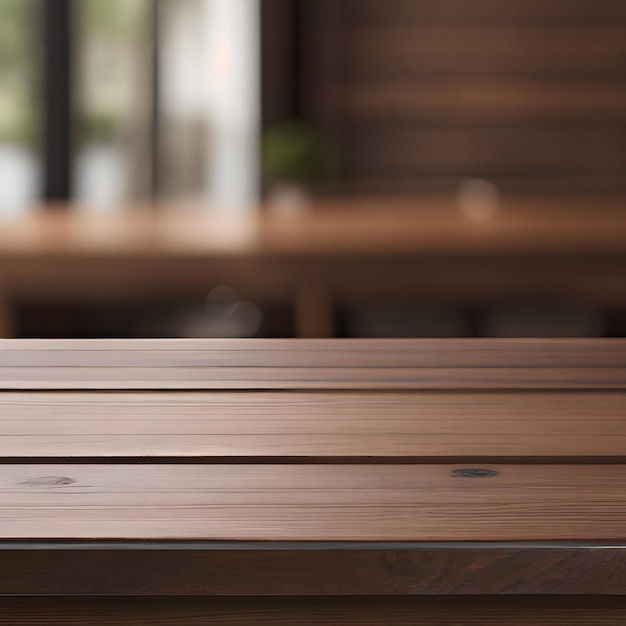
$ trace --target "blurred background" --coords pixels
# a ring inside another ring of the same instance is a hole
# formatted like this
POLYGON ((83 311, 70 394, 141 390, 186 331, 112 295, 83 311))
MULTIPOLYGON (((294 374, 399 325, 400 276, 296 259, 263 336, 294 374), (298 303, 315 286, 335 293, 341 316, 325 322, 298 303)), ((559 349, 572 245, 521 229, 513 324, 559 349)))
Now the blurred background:
POLYGON ((0 0, 0 337, 626 337, 626 3, 619 0, 233 0, 0 0))

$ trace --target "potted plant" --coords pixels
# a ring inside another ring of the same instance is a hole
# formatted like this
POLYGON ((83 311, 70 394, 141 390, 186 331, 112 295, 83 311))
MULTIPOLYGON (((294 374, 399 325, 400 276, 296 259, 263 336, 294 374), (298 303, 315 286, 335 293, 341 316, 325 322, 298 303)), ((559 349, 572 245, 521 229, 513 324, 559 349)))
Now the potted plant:
POLYGON ((312 194, 323 173, 323 149, 315 132, 305 123, 293 120, 269 129, 264 135, 262 145, 262 164, 264 177, 268 192, 268 205, 271 210, 283 213, 296 213, 305 210, 310 206, 312 194))

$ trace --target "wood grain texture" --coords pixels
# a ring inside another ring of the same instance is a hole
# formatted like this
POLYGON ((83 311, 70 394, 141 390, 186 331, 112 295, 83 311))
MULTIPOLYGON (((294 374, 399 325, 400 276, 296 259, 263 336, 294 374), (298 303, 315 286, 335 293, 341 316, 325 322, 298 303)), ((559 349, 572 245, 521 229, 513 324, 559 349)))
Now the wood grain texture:
POLYGON ((601 74, 609 70, 615 70, 626 57, 626 44, 623 39, 623 24, 618 21, 608 20, 601 22, 578 22, 556 21, 540 23, 510 21, 496 26, 488 22, 463 23, 433 21, 427 24, 414 19, 402 22, 354 23, 350 25, 351 37, 346 46, 347 66, 355 73, 373 73, 391 70, 383 64, 391 62, 393 68, 401 68, 404 74, 447 72, 453 71, 463 75, 480 74, 499 71, 509 75, 524 73, 532 75, 573 71, 601 74), (532 38, 533 45, 528 45, 527 38, 532 38))
MULTIPOLYGON (((289 303, 311 283, 332 296, 334 302, 354 306, 373 295, 383 298, 413 298, 418 293, 423 301, 450 302, 455 306, 482 307, 488 304, 547 300, 609 309, 626 307, 623 277, 626 271, 626 217, 621 196, 504 196, 497 217, 485 223, 474 223, 462 215, 453 193, 443 196, 377 197, 319 203, 310 213, 288 220, 269 215, 232 217, 224 224, 205 212, 169 212, 143 217, 131 207, 109 216, 86 215, 79 211, 42 211, 3 225, 0 234, 0 288, 5 301, 0 303, 0 316, 10 321, 4 325, 5 336, 71 333, 67 328, 30 329, 19 324, 19 301, 66 301, 98 306, 100 302, 143 302, 158 298, 200 299, 214 285, 229 285, 244 297, 263 303, 289 303)), ((153 333, 142 327, 137 332, 153 333)))
POLYGON ((0 602, 0 624, 15 626, 117 626, 121 625, 134 626, 150 624, 154 626, 205 626, 209 624, 252 626, 319 626, 338 625, 372 626, 378 624, 393 626, 563 626, 621 626, 626 618, 626 603, 621 599, 558 599, 500 598, 439 600, 435 599, 335 599, 323 598, 301 599, 178 599, 172 598, 141 600, 89 598, 67 599, 33 598, 29 599, 3 598, 0 602))
POLYGON ((626 386, 626 340, 469 340, 462 342, 451 340, 368 340, 320 341, 265 340, 135 341, 42 341, 24 340, 0 344, 0 389, 346 389, 431 389, 460 388, 496 389, 523 388, 622 388, 626 386))
MULTIPOLYGON (((0 460, 0 594, 95 595, 282 596, 626 594, 626 499, 626 465, 614 462, 623 457, 625 343, 621 341, 319 342, 260 341, 49 342, 24 341, 0 343, 0 460), (51 391, 16 392, 15 381, 47 380, 51 391), (521 464, 494 461, 501 456, 534 457, 521 464), (449 457, 481 458, 480 464, 451 464, 449 457), (150 454, 174 457, 174 463, 150 461, 150 454), (325 463, 303 463, 307 455, 325 457, 325 463), (596 384, 616 388, 606 391, 582 390, 596 384), (396 383, 408 384, 402 393, 389 390, 396 383), (165 391, 178 380, 185 391, 165 391), (95 456, 113 456, 112 463, 99 463, 95 456), (156 391, 133 391, 150 382, 156 391), (379 456, 378 464, 358 460, 379 456), (191 391, 198 380, 205 392, 191 391), (92 391, 77 391, 77 381, 92 391), (470 381, 473 390, 458 390, 470 381), (79 455, 81 462, 61 457, 79 455)), ((516 618, 575 622, 593 614, 552 612, 542 605, 536 613, 513 612, 516 618)), ((280 620, 254 608, 247 614, 222 612, 223 620, 280 620)), ((344 612, 345 623, 358 620, 363 606, 354 601, 354 612, 344 612)), ((486 623, 509 616, 504 612, 476 617, 486 623)), ((457 619, 457 614, 432 614, 433 622, 457 619)), ((300 624, 295 604, 285 618, 300 624)), ((334 613, 307 611, 313 621, 334 613)), ((603 613, 610 624, 622 614, 603 613)))
POLYGON ((624 545, 606 546, 598 543, 555 546, 536 544, 503 545, 498 543, 476 544, 274 544, 166 544, 152 543, 96 544, 90 543, 64 544, 19 542, 3 544, 0 554, 0 593, 10 595, 34 594, 55 595, 160 596, 350 596, 481 595, 626 595, 626 552, 624 545))
MULTIPOLYGON (((20 301, 74 301, 94 306, 103 301, 143 301, 158 298, 202 298, 213 285, 229 285, 244 297, 267 303, 289 303, 310 284, 332 296, 333 302, 355 307, 365 297, 415 298, 470 307, 525 301, 551 301, 585 305, 606 309, 626 307, 623 277, 626 270, 626 217, 621 196, 504 196, 496 218, 479 224, 463 217, 454 194, 445 195, 358 198, 317 204, 311 212, 289 220, 270 215, 231 217, 225 224, 205 212, 168 211, 144 217, 132 207, 110 216, 85 215, 79 211, 42 211, 3 225, 0 235, 0 286, 6 302, 0 304, 9 321, 6 332, 38 334, 34 329, 22 328, 14 314, 20 301)), ((52 327, 49 333, 70 331, 52 327)))
POLYGON ((373 340, 208 339, 72 340, 0 339, 0 366, 13 368, 38 366, 53 367, 154 367, 274 367, 355 368, 382 367, 515 368, 544 367, 549 368, 626 367, 626 339, 520 339, 498 340, 470 339, 460 341, 452 339, 420 340, 401 339, 373 340))
POLYGON ((516 369, 510 368, 451 368, 439 371, 429 368, 290 368, 233 368, 229 370, 222 368, 129 368, 125 371, 121 368, 76 368, 68 372, 58 368, 0 368, 0 390, 68 390, 72 389, 141 390, 157 389, 174 390, 228 390, 329 389, 333 390, 352 389, 385 389, 398 390, 421 389, 563 389, 567 388, 588 389, 622 389, 626 387, 626 368, 581 368, 577 369, 539 368, 516 369))
POLYGON ((368 80, 356 80, 347 94, 334 94, 337 99, 344 95, 341 104, 343 113, 364 125, 392 119, 410 124, 418 114, 424 125, 446 122, 450 124, 482 124, 498 122, 503 125, 537 123, 557 123, 569 120, 574 121, 584 115, 607 116, 610 120, 622 116, 626 101, 626 90, 623 85, 612 83, 598 83, 592 91, 580 91, 577 81, 548 82, 539 88, 536 80, 520 78, 509 79, 482 77, 471 80, 448 82, 432 77, 417 78, 403 75, 390 77, 382 75, 368 80))
MULTIPOLYGON (((616 105, 626 94, 620 75, 626 53, 623 38, 624 10, 614 2, 604 2, 597 10, 578 2, 537 3, 519 0, 471 2, 404 0, 378 4, 374 1, 337 0, 335 14, 318 11, 318 20, 307 19, 302 38, 309 63, 302 79, 306 89, 305 114, 321 133, 332 138, 339 165, 332 173, 334 188, 342 192, 455 190, 466 177, 478 176, 494 182, 503 190, 532 191, 549 188, 562 191, 622 189, 626 154, 615 138, 621 136, 625 116, 616 105), (337 31, 332 67, 316 60, 331 48, 323 36, 329 31, 337 31)), ((321 3, 310 0, 311 12, 321 3)))
POLYGON ((623 457, 626 449, 624 426, 626 398, 623 392, 523 392, 426 392, 411 393, 330 392, 167 392, 137 393, 67 392, 0 393, 0 457, 47 458, 76 457, 175 457, 287 459, 313 457, 328 460, 352 457, 371 459, 383 457, 419 460, 452 457, 489 460, 495 457, 572 457, 623 457))
POLYGON ((9 539, 164 539, 326 541, 439 541, 578 540, 624 540, 626 465, 491 465, 486 468, 491 474, 485 477, 461 476, 457 471, 472 468, 439 465, 92 465, 3 465, 0 481, 0 536, 9 539))
POLYGON ((39 211, 6 223, 0 233, 0 261, 9 285, 31 283, 36 269, 41 279, 54 275, 54 266, 64 261, 82 260, 85 264, 63 265, 75 280, 93 278, 94 274, 107 276, 106 267, 115 265, 117 284, 124 285, 137 273, 149 282, 142 287, 162 287, 162 279, 174 290, 176 277, 183 285, 220 272, 214 262, 219 260, 239 280, 239 274, 254 271, 260 262, 280 261, 267 272, 268 287, 293 275, 299 266, 285 266, 285 257, 294 263, 319 258, 344 259, 359 253, 379 257, 406 255, 413 257, 442 254, 457 258, 466 254, 510 255, 565 254, 624 254, 626 224, 621 193, 598 193, 592 196, 573 193, 546 193, 503 194, 497 216, 483 224, 468 220, 460 210, 455 191, 401 195, 367 195, 317 201, 310 212, 286 220, 260 209, 257 215, 222 217, 205 212, 164 207, 157 213, 143 213, 132 205, 117 213, 101 216, 85 214, 68 205, 57 211, 39 211), (185 275, 170 265, 187 262, 198 271, 185 275), (39 260, 34 269, 30 263, 39 260))
POLYGON ((350 162, 349 172, 353 177, 399 179, 431 175, 436 181, 438 171, 462 181, 473 168, 490 174, 489 179, 497 181, 507 177, 528 177, 541 178, 548 162, 552 164, 554 178, 580 175, 618 177, 626 155, 614 141, 614 130, 601 127, 569 127, 557 126, 547 129, 539 124, 534 128, 523 125, 514 128, 508 122, 499 126, 481 127, 479 121, 475 125, 463 124, 459 127, 440 125, 424 120, 418 123, 391 117, 390 121, 374 125, 367 133, 359 131, 367 127, 368 120, 352 122, 354 128, 345 141, 344 151, 350 162), (539 159, 536 150, 542 141, 546 143, 539 159), (388 155, 383 162, 380 158, 381 152, 388 155), (583 154, 575 150, 581 147, 585 148, 583 154))
POLYGON ((352 10, 356 11, 362 21, 399 21, 417 19, 435 19, 457 21, 461 19, 488 19, 496 22, 501 21, 564 19, 570 21, 610 20, 616 22, 626 18, 626 7, 618 1, 606 1, 592 6, 585 0, 552 0, 549 4, 539 0, 478 0, 468 3, 463 0, 441 0, 435 3, 429 0, 394 0, 393 6, 386 6, 375 0, 347 0, 346 4, 352 10))

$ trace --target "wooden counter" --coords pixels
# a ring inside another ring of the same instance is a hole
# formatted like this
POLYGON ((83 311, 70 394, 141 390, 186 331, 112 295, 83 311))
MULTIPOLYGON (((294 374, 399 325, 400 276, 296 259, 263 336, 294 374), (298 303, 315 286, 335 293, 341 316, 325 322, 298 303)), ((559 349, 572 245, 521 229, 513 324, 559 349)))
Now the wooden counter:
POLYGON ((478 222, 463 215, 453 198, 364 199, 320 204, 304 215, 287 217, 268 214, 234 216, 198 210, 165 208, 157 210, 128 208, 107 216, 88 215, 76 209, 42 212, 0 226, 0 335, 12 336, 13 303, 21 298, 75 298, 90 300, 117 298, 203 295, 216 285, 225 284, 252 298, 295 303, 297 336, 305 337, 333 336, 332 310, 335 304, 387 297, 412 297, 427 301, 461 303, 468 306, 489 303, 543 301, 604 307, 626 307, 626 214, 623 197, 529 197, 504 199, 494 218, 478 222))

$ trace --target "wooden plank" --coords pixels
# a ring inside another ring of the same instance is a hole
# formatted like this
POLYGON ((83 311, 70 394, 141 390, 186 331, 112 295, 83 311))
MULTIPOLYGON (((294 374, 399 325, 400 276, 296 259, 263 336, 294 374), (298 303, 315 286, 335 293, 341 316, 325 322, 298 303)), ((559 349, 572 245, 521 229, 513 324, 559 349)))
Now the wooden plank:
POLYGON ((360 121, 346 123, 343 149, 346 171, 349 175, 402 177, 407 176, 458 176, 462 181, 473 171, 485 172, 484 176, 541 175, 564 176, 582 175, 613 176, 618 175, 626 162, 626 150, 616 139, 617 132, 615 126, 564 125, 522 125, 486 126, 467 124, 433 126, 421 120, 397 120, 392 117, 376 124, 360 121))
POLYGON ((607 126, 623 123, 626 104, 626 87, 622 84, 597 80, 586 90, 581 89, 581 81, 574 79, 543 81, 535 79, 477 78, 471 79, 396 77, 398 76, 354 80, 346 93, 341 88, 328 96, 347 119, 370 125, 391 120, 415 124, 441 123, 478 125, 551 124, 558 126, 566 122, 584 126, 589 120, 600 117, 607 126))
POLYGON ((329 341, 255 340, 159 341, 60 341, 40 342, 29 340, 0 343, 0 389, 302 389, 414 389, 473 388, 482 389, 525 388, 623 388, 626 384, 626 343, 622 340, 502 340, 470 340, 459 342, 453 340, 329 341))
POLYGON ((624 423, 626 396, 623 392, 524 392, 330 393, 326 392, 170 393, 38 393, 0 393, 0 457, 118 457, 295 458, 316 457, 321 459, 395 457, 417 460, 442 458, 568 457, 623 457, 626 449, 624 423))
POLYGON ((83 368, 25 368, 0 368, 0 390, 68 390, 72 389, 131 390, 167 389, 174 390, 229 390, 328 389, 333 390, 356 389, 382 390, 439 389, 620 389, 626 388, 626 368, 577 368, 569 369, 547 368, 439 368, 323 368, 208 368, 83 368))
POLYGON ((555 20, 568 21, 577 19, 586 21, 615 20, 626 18, 626 8, 620 0, 604 0, 592 5, 586 0, 552 0, 548 3, 541 0, 474 0, 468 3, 464 0, 442 0, 435 2, 428 0, 396 0, 392 3, 382 3, 377 0, 337 0, 337 4, 342 4, 348 8, 350 16, 369 22, 391 21, 390 22, 413 20, 446 19, 455 21, 476 19, 481 21, 514 20, 555 20))
POLYGON ((380 624, 391 626, 429 625, 434 626, 551 626, 621 626, 626 619, 626 602, 622 599, 525 599, 498 598, 445 600, 441 599, 393 598, 316 598, 312 599, 292 598, 203 599, 157 598, 151 599, 101 598, 1 598, 0 603, 0 624, 14 626, 72 626, 111 626, 116 623, 131 626, 205 626, 209 624, 258 626, 262 624, 310 626, 346 625, 369 626, 380 624))
POLYGON ((0 367, 117 367, 253 367, 422 367, 477 367, 521 367, 626 367, 626 339, 526 339, 492 340, 477 339, 457 340, 436 339, 412 340, 403 339, 375 340, 208 339, 188 340, 166 339, 132 340, 121 339, 105 340, 82 339, 75 340, 0 339, 0 367))
POLYGON ((476 474, 473 467, 436 465, 260 465, 4 465, 0 478, 0 537, 9 539, 167 539, 322 541, 410 541, 613 540, 625 538, 626 500, 626 465, 489 465, 476 474))
POLYGON ((503 72, 509 75, 520 72, 535 75, 555 74, 596 75, 620 69, 626 57, 626 43, 623 36, 623 26, 619 21, 570 23, 566 21, 540 24, 521 23, 514 20, 496 25, 482 22, 472 23, 451 23, 408 20, 398 23, 352 24, 346 38, 344 52, 348 70, 360 75, 395 74, 431 74, 436 71, 469 75, 498 72, 503 72))
MULTIPOLYGON (((20 542, 0 546, 0 593, 8 595, 36 594, 55 595, 161 596, 275 596, 326 596, 380 596, 495 595, 522 596, 529 607, 531 595, 569 595, 626 594, 626 548, 599 544, 547 546, 540 544, 501 545, 497 544, 284 544, 280 543, 244 544, 79 543, 43 544, 20 542)), ((567 598, 575 603, 579 598, 567 598)))

